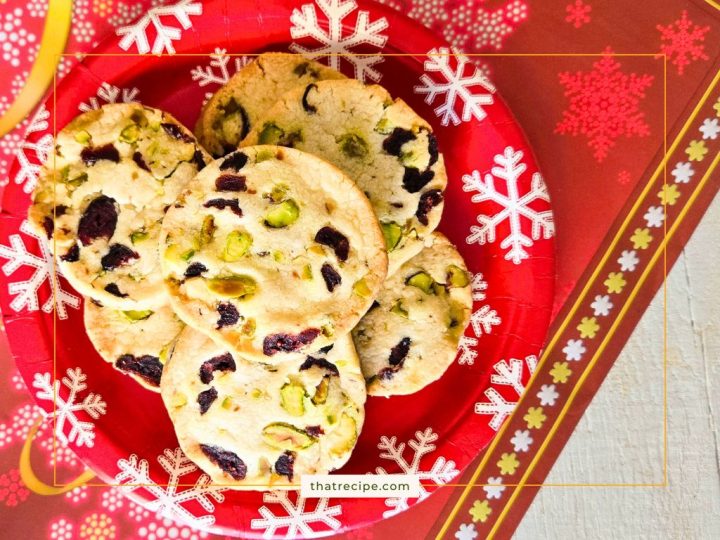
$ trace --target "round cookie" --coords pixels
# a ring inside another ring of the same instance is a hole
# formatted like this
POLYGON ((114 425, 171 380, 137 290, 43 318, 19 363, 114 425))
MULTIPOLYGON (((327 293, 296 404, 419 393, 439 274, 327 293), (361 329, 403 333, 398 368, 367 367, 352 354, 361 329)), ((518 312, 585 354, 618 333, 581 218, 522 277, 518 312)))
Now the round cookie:
POLYGON ((453 245, 441 233, 434 233, 431 237, 432 244, 403 265, 385 284, 373 307, 353 330, 352 334, 360 357, 363 374, 368 384, 368 394, 383 396, 412 394, 440 378, 456 357, 459 340, 469 321, 472 305, 470 277, 462 258, 453 245))
POLYGON ((55 254, 59 268, 75 289, 109 307, 126 310, 152 309, 165 303, 157 247, 160 226, 166 207, 174 202, 184 186, 211 158, 198 146, 191 133, 166 112, 134 104, 113 104, 79 115, 58 133, 54 152, 43 167, 29 212, 30 221, 38 231, 44 231, 55 254))
POLYGON ((238 488, 260 490, 298 485, 303 474, 325 474, 339 468, 349 459, 364 422, 365 385, 351 338, 347 335, 340 339, 328 350, 316 352, 300 360, 285 362, 276 366, 246 361, 229 353, 201 333, 186 327, 165 366, 161 386, 162 397, 174 426, 180 446, 186 455, 210 476, 213 482, 238 488))
POLYGON ((164 364, 179 334, 185 326, 177 317, 168 304, 154 310, 136 311, 122 311, 103 306, 92 300, 86 300, 84 307, 84 321, 88 336, 101 357, 120 371, 131 376, 144 387, 154 391, 159 391, 161 376, 164 364))
POLYGON ((327 162, 294 149, 269 146, 246 147, 211 163, 190 182, 178 201, 165 215, 160 240, 161 263, 172 305, 182 320, 246 359, 272 363, 303 356, 306 351, 324 347, 351 330, 372 303, 386 276, 387 261, 382 234, 368 201, 351 180, 327 162))
POLYGON ((212 155, 218 157, 234 150, 261 116, 274 104, 278 97, 295 87, 302 87, 319 80, 346 78, 340 72, 296 54, 280 53, 264 53, 238 71, 229 81, 212 96, 201 112, 195 129, 198 139, 212 155))
POLYGON ((438 226, 443 206, 443 192, 448 181, 442 156, 438 153, 437 142, 428 124, 400 99, 393 100, 386 90, 376 85, 366 86, 356 80, 346 79, 313 83, 287 92, 256 124, 241 145, 276 144, 293 147, 315 154, 335 165, 356 181, 359 188, 367 195, 382 226, 389 254, 389 275, 393 274, 400 265, 421 250, 425 238, 438 226))

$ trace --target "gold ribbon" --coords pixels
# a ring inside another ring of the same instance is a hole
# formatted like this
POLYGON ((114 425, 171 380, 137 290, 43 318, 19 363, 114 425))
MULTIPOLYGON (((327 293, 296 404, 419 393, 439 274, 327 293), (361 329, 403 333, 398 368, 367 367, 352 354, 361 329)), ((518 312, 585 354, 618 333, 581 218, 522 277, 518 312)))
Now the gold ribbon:
POLYGON ((64 493, 84 484, 96 476, 92 471, 87 470, 68 483, 58 486, 45 484, 36 476, 33 470, 30 457, 32 442, 43 420, 41 416, 31 428, 25 441, 20 456, 19 469, 22 481, 32 491, 37 494, 46 496, 57 495, 64 493))
POLYGON ((70 32, 72 12, 72 0, 49 0, 48 8, 42 38, 36 59, 23 88, 8 109, 0 119, 0 137, 4 136, 15 128, 39 103, 53 79, 56 67, 64 50, 70 32))

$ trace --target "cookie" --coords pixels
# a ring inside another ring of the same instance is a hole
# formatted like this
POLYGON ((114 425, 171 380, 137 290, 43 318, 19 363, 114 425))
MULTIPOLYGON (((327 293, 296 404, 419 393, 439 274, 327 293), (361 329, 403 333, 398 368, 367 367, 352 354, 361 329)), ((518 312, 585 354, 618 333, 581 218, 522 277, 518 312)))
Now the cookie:
POLYGON ((456 357, 459 340, 469 321, 472 305, 470 277, 462 258, 453 245, 441 233, 432 233, 432 244, 403 265, 385 284, 373 307, 351 332, 361 360, 363 374, 368 384, 368 394, 383 396, 414 393, 440 378, 456 357))
POLYGON ((211 154, 218 157, 235 150, 240 142, 255 124, 261 115, 265 113, 281 95, 295 87, 304 87, 308 84, 321 80, 346 78, 339 72, 296 54, 278 53, 265 53, 260 55, 252 62, 242 68, 221 88, 212 96, 201 112, 195 131, 199 140, 211 154))
POLYGON ((298 485, 303 474, 325 474, 342 466, 349 458, 361 430, 364 419, 365 386, 351 338, 347 335, 337 341, 329 350, 319 351, 301 359, 284 362, 276 366, 246 361, 230 353, 199 332, 186 326, 165 367, 161 384, 161 395, 175 429, 180 446, 186 455, 210 476, 213 482, 238 488, 260 490, 298 485))
POLYGON ((168 304, 154 310, 134 311, 122 311, 100 305, 97 301, 87 300, 84 306, 84 321, 88 336, 101 357, 120 371, 131 376, 143 386, 151 390, 159 391, 161 377, 163 366, 177 338, 185 325, 177 317, 168 304))
POLYGON ((443 208, 443 192, 448 182, 442 156, 438 152, 437 141, 429 125, 401 100, 394 100, 386 90, 376 85, 366 86, 356 80, 346 79, 313 83, 288 92, 269 110, 250 132, 241 145, 272 144, 291 146, 326 159, 346 173, 369 198, 382 227, 389 254, 389 275, 393 274, 400 265, 422 249, 424 239, 437 227, 443 208))
POLYGON ((112 104, 80 115, 58 133, 54 152, 43 167, 29 212, 30 221, 38 231, 46 234, 57 259, 58 268, 75 289, 109 307, 125 310, 153 309, 165 303, 157 249, 160 226, 166 207, 174 202, 184 186, 211 159, 198 145, 191 133, 167 113, 137 104, 112 104))
POLYGON ((381 231, 368 200, 342 172, 317 157, 293 149, 274 146, 260 146, 243 149, 211 163, 190 182, 177 203, 166 212, 160 239, 161 264, 173 307, 185 322, 211 337, 222 346, 248 359, 274 363, 329 345, 352 328, 371 305, 386 276, 387 259, 381 231))

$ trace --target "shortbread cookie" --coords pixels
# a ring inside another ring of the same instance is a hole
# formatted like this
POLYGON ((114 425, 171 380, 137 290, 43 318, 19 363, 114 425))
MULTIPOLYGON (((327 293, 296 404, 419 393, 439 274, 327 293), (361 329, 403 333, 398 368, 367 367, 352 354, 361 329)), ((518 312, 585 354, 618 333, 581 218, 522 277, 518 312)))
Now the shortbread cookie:
POLYGON ((160 242, 162 268, 173 307, 181 318, 228 349, 248 359, 274 363, 326 346, 351 330, 372 303, 385 278, 387 262, 382 233, 368 201, 351 180, 327 162, 297 150, 272 146, 260 146, 243 149, 211 163, 193 180, 164 218, 160 242))
POLYGON ((321 80, 345 78, 340 72, 305 58, 298 54, 278 53, 264 53, 242 68, 221 88, 212 96, 201 112, 195 131, 199 140, 211 154, 218 157, 235 150, 241 140, 245 137, 261 115, 265 113, 281 95, 295 87, 304 87, 308 84, 321 80))
POLYGON ((85 327, 89 338, 102 358, 113 365, 116 369, 133 377, 143 386, 158 392, 164 364, 177 338, 185 325, 181 322, 168 305, 151 310, 135 311, 122 311, 103 306, 95 301, 89 299, 85 301, 84 314, 85 327))
POLYGON ((191 133, 167 113, 137 104, 112 104, 80 115, 58 133, 54 152, 43 167, 28 215, 36 230, 45 232, 57 259, 59 270, 79 292, 115 309, 134 310, 152 309, 165 303, 157 246, 160 226, 166 207, 174 202, 187 181, 211 159, 198 145, 191 133))
POLYGON ((172 420, 180 446, 186 455, 210 476, 213 482, 243 489, 259 490, 281 488, 299 484, 303 474, 325 474, 342 466, 349 458, 361 430, 364 419, 365 386, 351 338, 347 334, 332 346, 298 360, 292 360, 275 366, 247 361, 231 354, 202 334, 188 327, 182 333, 164 370, 161 386, 162 398, 172 420))
POLYGON ((453 245, 441 233, 433 233, 431 246, 427 247, 405 264, 387 280, 374 306, 363 318, 352 333, 361 361, 362 371, 367 382, 369 394, 386 396, 416 392, 441 377, 456 357, 459 340, 469 321, 472 305, 470 277, 462 258, 453 245))
POLYGON ((366 86, 356 80, 347 79, 313 83, 288 92, 259 120, 241 145, 276 144, 294 147, 314 154, 331 162, 351 177, 368 197, 382 226, 389 255, 389 274, 422 249, 424 239, 436 228, 441 216, 447 178, 442 156, 438 153, 438 145, 429 125, 401 100, 394 100, 380 85, 366 86))

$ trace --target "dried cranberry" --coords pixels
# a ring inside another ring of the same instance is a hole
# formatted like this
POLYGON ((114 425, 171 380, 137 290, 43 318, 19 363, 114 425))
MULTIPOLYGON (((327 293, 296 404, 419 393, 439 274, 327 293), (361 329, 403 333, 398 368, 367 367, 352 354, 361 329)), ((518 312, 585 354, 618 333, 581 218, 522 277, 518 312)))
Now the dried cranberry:
POLYGON ((205 208, 216 208, 222 210, 228 208, 235 214, 239 217, 242 217, 243 215, 242 209, 239 207, 239 203, 238 199, 223 199, 220 198, 216 199, 212 199, 203 204, 205 208))
POLYGON ((335 269, 328 263, 324 263, 321 268, 321 273, 324 279, 327 288, 329 292, 333 292, 336 286, 342 283, 341 277, 335 269))
POLYGON ((219 166, 220 170, 232 169, 237 172, 243 168, 246 164, 248 160, 248 156, 242 152, 234 152, 225 158, 219 166))
POLYGON ((210 388, 210 389, 203 391, 198 394, 197 401, 199 405, 201 415, 205 414, 212 404, 218 397, 218 391, 214 388, 210 388))
POLYGON ((238 321, 240 316, 238 311, 236 307, 232 303, 226 302, 225 303, 221 303, 217 306, 217 310, 220 315, 220 318, 217 323, 217 328, 219 329, 224 327, 229 326, 235 325, 238 321))
POLYGON ((405 359, 409 351, 411 341, 409 337, 404 337, 396 346, 392 348, 388 360, 390 365, 400 367, 405 359))
POLYGON ((382 145, 385 152, 391 155, 397 156, 399 157, 401 153, 401 149, 404 144, 417 138, 412 131, 402 128, 396 127, 384 140, 382 145))
POLYGON ((320 333, 320 330, 315 328, 309 328, 295 335, 282 333, 269 335, 264 338, 263 349, 263 353, 267 356, 271 356, 278 352, 292 352, 297 350, 302 347, 311 343, 315 340, 320 333))
POLYGON ((184 274, 186 278, 191 278, 199 276, 204 272, 208 270, 203 264, 198 262, 194 262, 188 266, 184 274))
POLYGON ((117 297, 124 298, 128 297, 128 294, 124 293, 120 291, 118 286, 114 283, 110 283, 104 287, 104 290, 109 293, 117 297))
POLYGON ((246 179, 243 175, 222 174, 215 181, 216 190, 219 191, 242 192, 247 191, 246 179))
POLYGON ((132 158, 138 167, 146 171, 150 172, 150 170, 142 155, 139 151, 135 151, 137 152, 134 152, 132 158))
POLYGON ((57 205, 55 208, 54 213, 55 211, 55 216, 58 218, 66 214, 68 209, 68 207, 64 205, 57 205))
POLYGON ((205 361, 201 366, 199 372, 199 379, 205 384, 209 383, 214 379, 213 371, 230 371, 234 372, 236 369, 235 361, 230 353, 224 353, 224 354, 217 356, 205 361))
POLYGON ((331 247, 340 261, 346 261, 349 253, 349 241, 347 237, 332 227, 326 226, 320 229, 316 234, 315 238, 315 242, 331 247))
POLYGON ((433 166, 438 160, 439 154, 438 144, 436 136, 431 132, 427 131, 428 143, 428 147, 429 159, 428 168, 433 166))
POLYGON ((337 367, 332 363, 325 359, 321 359, 310 356, 309 355, 300 367, 298 371, 303 371, 309 369, 314 366, 316 366, 326 370, 332 373, 337 376, 339 376, 339 371, 337 367))
POLYGON ((327 354, 332 349, 334 345, 332 344, 330 345, 328 345, 319 349, 319 352, 323 354, 327 354))
POLYGON ((192 161, 195 165, 198 171, 202 170, 206 166, 203 155, 201 151, 196 149, 193 155, 192 161))
POLYGON ((375 300, 374 300, 371 306, 368 310, 369 311, 370 311, 379 307, 380 307, 380 303, 375 300))
POLYGON ((315 426, 306 426, 305 430, 309 435, 313 437, 317 437, 325 433, 322 427, 318 425, 313 425, 315 426))
POLYGON ((307 112, 311 114, 315 114, 317 112, 317 108, 307 102, 307 98, 310 91, 313 88, 317 89, 317 84, 309 84, 306 88, 302 97, 302 103, 303 109, 307 112))
POLYGON ((419 221, 424 225, 428 226, 428 220, 427 215, 433 208, 441 203, 443 199, 443 195, 440 189, 434 189, 426 192, 421 195, 416 213, 415 214, 419 221))
POLYGON ((275 471, 278 475, 286 476, 290 482, 293 478, 293 467, 295 458, 295 454, 293 452, 287 451, 278 457, 275 463, 274 467, 275 471))
POLYGON ((54 229, 54 221, 52 217, 46 216, 43 220, 43 227, 46 233, 48 239, 50 239, 53 233, 54 229))
POLYGON ((112 161, 116 163, 120 162, 120 156, 118 150, 110 143, 100 147, 85 147, 81 152, 81 158, 85 165, 90 166, 94 165, 97 161, 104 160, 112 161))
POLYGON ((200 444, 200 448, 205 455, 222 470, 230 475, 234 480, 242 480, 246 477, 247 471, 247 467, 241 458, 232 452, 225 450, 217 446, 211 445, 200 444))
POLYGON ((180 127, 175 124, 171 123, 161 123, 161 125, 164 130, 168 135, 177 140, 188 143, 193 143, 194 139, 184 132, 180 127))
POLYGON ((415 193, 419 191, 429 183, 434 177, 434 171, 427 169, 421 173, 417 168, 411 167, 406 167, 404 172, 403 181, 403 188, 410 193, 415 193))
POLYGON ((397 370, 393 368, 384 368, 378 372, 377 377, 381 380, 389 380, 393 378, 397 370))
POLYGON ((147 382, 154 386, 159 386, 162 374, 163 366, 158 357, 147 355, 136 357, 130 354, 126 354, 119 357, 114 365, 120 370, 140 376, 147 382))
POLYGON ((138 253, 126 246, 121 244, 112 244, 109 249, 108 253, 101 258, 101 265, 104 270, 112 270, 120 266, 126 265, 140 257, 138 253))
POLYGON ((60 259, 65 262, 75 262, 79 260, 79 246, 75 243, 66 253, 65 255, 60 256, 60 259))
POLYGON ((114 233, 117 224, 118 216, 115 200, 103 194, 96 198, 88 205, 79 221, 78 228, 78 237, 83 245, 87 245, 99 238, 110 239, 114 233))

